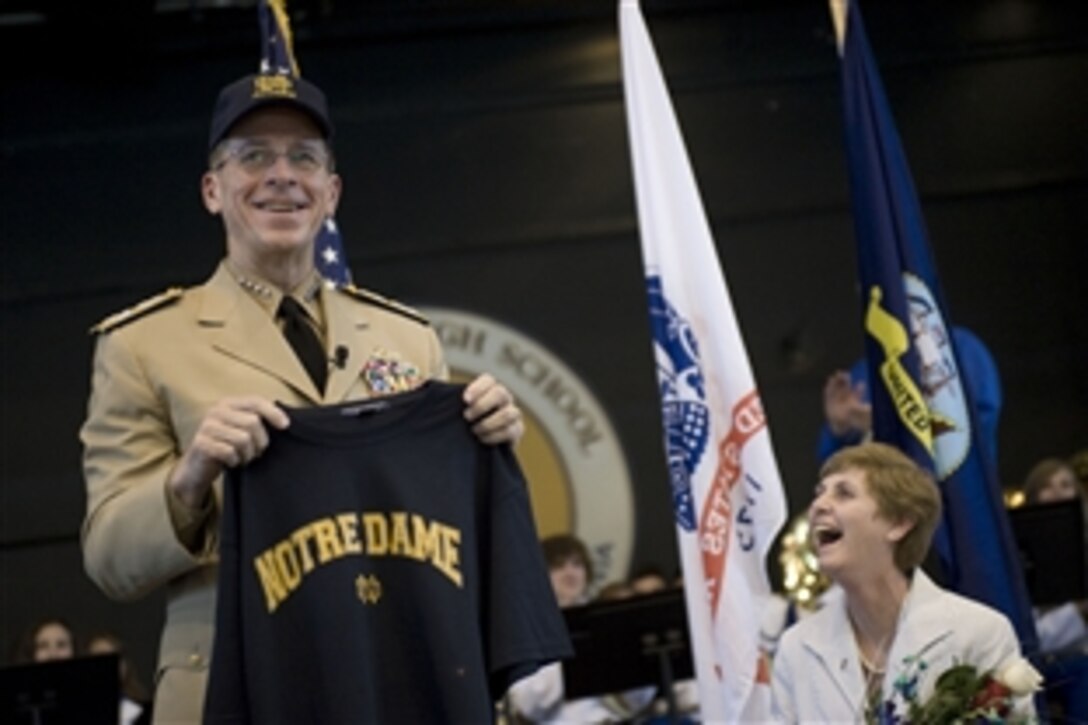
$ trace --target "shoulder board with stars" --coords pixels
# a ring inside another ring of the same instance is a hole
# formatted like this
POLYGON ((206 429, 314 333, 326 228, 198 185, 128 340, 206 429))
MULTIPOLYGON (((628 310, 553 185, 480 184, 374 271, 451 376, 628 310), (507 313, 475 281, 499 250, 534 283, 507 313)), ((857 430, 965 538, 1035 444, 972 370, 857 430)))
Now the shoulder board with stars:
POLYGON ((370 291, 350 284, 337 286, 337 289, 359 300, 406 317, 426 326, 430 326, 430 321, 418 311, 370 291))
POLYGON ((139 318, 175 302, 183 296, 184 288, 176 287, 144 300, 133 306, 109 316, 91 328, 90 333, 94 335, 107 333, 119 328, 139 318))

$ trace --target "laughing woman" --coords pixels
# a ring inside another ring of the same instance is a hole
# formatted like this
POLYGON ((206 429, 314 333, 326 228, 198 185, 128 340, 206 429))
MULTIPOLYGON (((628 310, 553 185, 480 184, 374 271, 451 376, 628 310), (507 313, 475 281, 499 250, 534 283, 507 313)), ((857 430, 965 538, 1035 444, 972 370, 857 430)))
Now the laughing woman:
MULTIPOLYGON (((917 706, 928 701, 940 674, 957 665, 971 665, 980 673, 1027 669, 1028 683, 1012 683, 1014 691, 1031 691, 1035 673, 1020 658, 1020 648, 1009 620, 995 610, 939 588, 919 569, 940 516, 940 495, 931 477, 895 448, 876 442, 841 450, 824 464, 808 514, 813 540, 821 569, 837 586, 822 609, 785 632, 774 663, 773 686, 777 722, 882 722, 910 716, 912 702, 917 706)), ((1015 714, 1030 717, 1033 713, 1030 695, 1009 700, 1015 714)))

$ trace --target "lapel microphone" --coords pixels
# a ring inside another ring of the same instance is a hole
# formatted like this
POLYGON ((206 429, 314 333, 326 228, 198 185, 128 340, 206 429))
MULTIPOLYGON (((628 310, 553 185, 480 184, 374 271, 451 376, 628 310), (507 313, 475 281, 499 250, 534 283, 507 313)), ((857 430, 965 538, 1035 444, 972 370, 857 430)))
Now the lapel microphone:
POLYGON ((333 356, 330 360, 330 363, 338 369, 343 370, 349 357, 350 352, 348 347, 342 344, 335 346, 333 352, 333 356))

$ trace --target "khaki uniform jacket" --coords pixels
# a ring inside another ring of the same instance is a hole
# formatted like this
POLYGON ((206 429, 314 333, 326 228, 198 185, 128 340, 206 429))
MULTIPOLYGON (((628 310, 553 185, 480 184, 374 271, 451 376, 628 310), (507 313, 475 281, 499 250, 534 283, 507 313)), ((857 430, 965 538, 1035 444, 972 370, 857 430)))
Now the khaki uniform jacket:
POLYGON ((447 377, 438 337, 426 322, 368 293, 325 289, 321 293, 328 349, 347 348, 348 356, 343 369, 331 367, 325 394, 320 395, 269 313, 221 266, 206 284, 163 297, 151 310, 103 327, 96 346, 88 417, 81 431, 88 501, 82 536, 85 570, 106 594, 118 600, 133 600, 166 585, 167 608, 156 677, 154 721, 164 723, 200 722, 213 636, 217 574, 217 528, 223 482, 216 480, 214 501, 207 518, 196 520, 196 544, 188 547, 180 542, 164 484, 209 408, 225 397, 256 395, 291 406, 332 404, 371 396, 361 370, 368 359, 393 359, 417 367, 420 379, 447 377))

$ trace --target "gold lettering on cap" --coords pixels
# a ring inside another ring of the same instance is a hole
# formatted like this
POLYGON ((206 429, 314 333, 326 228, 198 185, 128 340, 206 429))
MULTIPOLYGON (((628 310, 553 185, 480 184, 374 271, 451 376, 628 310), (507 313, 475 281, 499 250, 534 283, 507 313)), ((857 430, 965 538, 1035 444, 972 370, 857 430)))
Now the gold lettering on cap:
POLYGON ((252 96, 253 98, 268 97, 282 97, 295 98, 297 94, 292 77, 284 75, 259 75, 254 78, 252 96))

